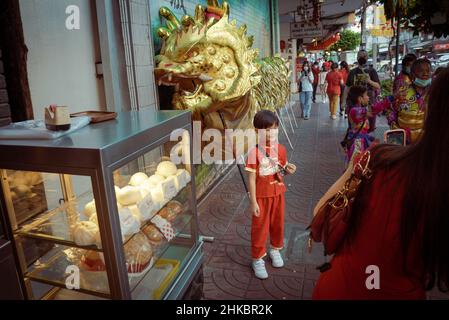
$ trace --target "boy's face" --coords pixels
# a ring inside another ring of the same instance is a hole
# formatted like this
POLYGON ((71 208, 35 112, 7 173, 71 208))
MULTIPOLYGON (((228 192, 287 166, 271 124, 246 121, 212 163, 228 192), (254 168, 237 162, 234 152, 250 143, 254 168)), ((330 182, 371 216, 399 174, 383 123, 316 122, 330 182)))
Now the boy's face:
POLYGON ((257 131, 259 138, 262 141, 259 141, 260 144, 273 145, 277 143, 278 143, 278 125, 274 125, 269 128, 265 129, 258 129, 257 131))

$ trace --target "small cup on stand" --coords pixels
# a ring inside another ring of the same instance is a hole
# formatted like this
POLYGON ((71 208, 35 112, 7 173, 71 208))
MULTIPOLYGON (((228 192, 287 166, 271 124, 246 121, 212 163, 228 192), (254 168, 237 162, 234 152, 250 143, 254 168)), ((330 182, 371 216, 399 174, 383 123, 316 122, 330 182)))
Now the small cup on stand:
POLYGON ((70 121, 70 117, 69 110, 68 106, 63 106, 51 105, 45 108, 45 125, 48 130, 57 131, 62 131, 70 129, 71 124, 70 121))

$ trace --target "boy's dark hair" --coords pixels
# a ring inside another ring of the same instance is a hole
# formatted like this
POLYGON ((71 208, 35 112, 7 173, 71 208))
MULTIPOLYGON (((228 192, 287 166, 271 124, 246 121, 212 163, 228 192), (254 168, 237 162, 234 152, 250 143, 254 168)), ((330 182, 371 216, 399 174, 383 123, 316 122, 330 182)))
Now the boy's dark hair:
POLYGON ((358 102, 358 98, 364 95, 365 92, 367 92, 367 88, 363 86, 351 86, 348 93, 348 97, 347 98, 351 105, 356 105, 358 102))
POLYGON ((277 116, 274 112, 267 110, 262 110, 258 112, 257 112, 253 120, 253 124, 256 129, 266 129, 271 127, 274 125, 278 126, 279 124, 279 120, 277 116))

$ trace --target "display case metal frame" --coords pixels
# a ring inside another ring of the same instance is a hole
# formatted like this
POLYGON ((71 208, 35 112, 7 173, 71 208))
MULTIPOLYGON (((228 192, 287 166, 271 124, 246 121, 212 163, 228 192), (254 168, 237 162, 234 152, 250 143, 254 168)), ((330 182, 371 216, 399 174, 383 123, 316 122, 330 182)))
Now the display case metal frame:
MULTIPOLYGON (((144 110, 138 111, 119 112, 116 120, 90 125, 71 134, 55 140, 0 140, 0 168, 5 169, 55 173, 62 175, 62 184, 66 186, 71 184, 66 180, 70 175, 90 176, 98 216, 98 220, 110 291, 110 299, 131 299, 131 293, 129 284, 115 194, 113 176, 113 172, 122 166, 169 141, 172 130, 180 128, 188 131, 192 140, 191 113, 186 111, 161 111, 144 110)), ((192 235, 195 245, 191 249, 187 262, 165 295, 169 299, 176 299, 186 289, 178 287, 187 284, 202 262, 202 245, 198 233, 198 218, 196 210, 195 181, 194 165, 191 165, 191 179, 192 196, 190 200, 193 212, 192 225, 192 235)), ((3 210, 10 213, 5 217, 9 225, 11 235, 14 222, 11 216, 11 197, 5 196, 4 186, 0 183, 0 194, 3 210)), ((20 254, 15 241, 12 241, 19 262, 20 254)), ((193 146, 190 142, 190 157, 192 160, 193 146)), ((66 191, 64 197, 70 197, 66 191)), ((22 283, 26 290, 27 285, 22 283)))

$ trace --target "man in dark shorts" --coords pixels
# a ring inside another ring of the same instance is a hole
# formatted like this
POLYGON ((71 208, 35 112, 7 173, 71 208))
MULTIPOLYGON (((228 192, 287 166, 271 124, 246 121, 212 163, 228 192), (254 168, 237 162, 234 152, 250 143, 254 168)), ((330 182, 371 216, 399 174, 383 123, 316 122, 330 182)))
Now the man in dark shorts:
MULTIPOLYGON (((369 109, 371 112, 371 107, 376 101, 376 91, 381 89, 379 77, 375 69, 367 65, 368 55, 365 50, 360 50, 357 55, 358 66, 350 70, 346 83, 344 94, 342 101, 345 105, 346 114, 350 114, 349 113, 351 106, 347 104, 347 96, 350 86, 362 86, 367 87, 369 99, 369 109)), ((370 132, 375 131, 375 125, 376 119, 374 115, 373 117, 369 119, 370 125, 370 132)))

